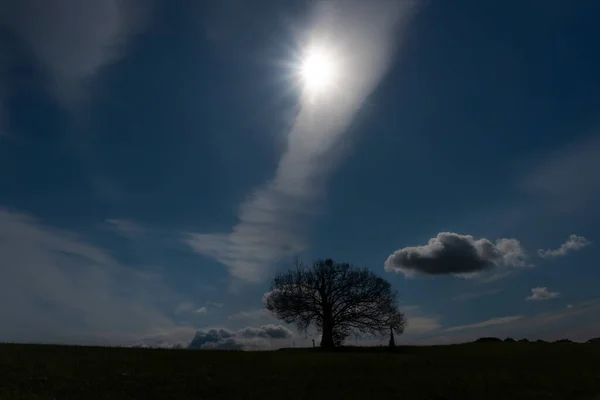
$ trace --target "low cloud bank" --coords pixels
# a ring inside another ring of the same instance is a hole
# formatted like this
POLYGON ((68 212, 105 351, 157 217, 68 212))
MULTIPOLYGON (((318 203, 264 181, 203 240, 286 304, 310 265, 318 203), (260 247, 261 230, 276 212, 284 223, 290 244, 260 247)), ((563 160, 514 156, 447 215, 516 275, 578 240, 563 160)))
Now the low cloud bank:
POLYGON ((195 335, 188 348, 193 349, 202 349, 206 350, 210 349, 233 350, 265 350, 271 348, 270 340, 283 339, 288 339, 294 336, 294 333, 289 329, 281 325, 276 325, 268 324, 257 328, 253 327, 246 327, 236 332, 225 329, 198 330, 195 335))

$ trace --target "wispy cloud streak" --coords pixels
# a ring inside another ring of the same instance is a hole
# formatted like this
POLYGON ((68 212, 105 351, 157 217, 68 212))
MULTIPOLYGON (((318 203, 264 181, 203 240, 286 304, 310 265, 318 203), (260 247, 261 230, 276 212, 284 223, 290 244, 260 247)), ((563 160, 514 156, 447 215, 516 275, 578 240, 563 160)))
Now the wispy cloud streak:
POLYGON ((158 279, 141 271, 122 265, 105 250, 94 245, 75 233, 51 227, 30 216, 0 208, 0 305, 0 318, 3 328, 0 332, 0 341, 88 344, 126 344, 157 332, 164 336, 179 328, 155 299, 160 296, 162 304, 177 301, 178 297, 158 279))
POLYGON ((90 81, 103 67, 119 58, 132 37, 140 30, 149 13, 151 1, 131 0, 89 0, 85 1, 73 0, 55 0, 51 2, 32 0, 22 0, 15 2, 3 2, 0 6, 0 28, 4 28, 30 50, 41 68, 45 73, 51 91, 64 106, 72 107, 86 96, 85 87, 89 85, 90 81))
POLYGON ((466 325, 456 326, 445 329, 445 332, 451 332, 464 330, 471 329, 476 329, 481 328, 498 325, 506 324, 523 318, 523 316, 508 316, 504 317, 492 318, 482 322, 466 325))
POLYGON ((565 243, 562 244, 559 248, 555 249, 538 249, 538 255, 543 258, 553 258, 562 256, 566 256, 569 252, 577 251, 591 244, 591 242, 584 237, 572 234, 565 243))
POLYGON ((281 158, 273 178, 255 190, 247 201, 240 206, 238 215, 239 221, 228 234, 190 234, 185 240, 196 252, 212 257, 227 266, 231 275, 244 281, 259 282, 265 279, 273 263, 299 253, 307 248, 308 229, 326 182, 327 174, 334 168, 333 157, 336 144, 340 142, 352 121, 354 115, 364 101, 373 91, 384 75, 393 57, 395 41, 413 6, 413 2, 387 2, 338 1, 317 4, 315 23, 309 37, 330 42, 340 56, 340 62, 343 67, 343 79, 334 92, 315 102, 303 98, 295 123, 288 135, 287 149, 281 158))

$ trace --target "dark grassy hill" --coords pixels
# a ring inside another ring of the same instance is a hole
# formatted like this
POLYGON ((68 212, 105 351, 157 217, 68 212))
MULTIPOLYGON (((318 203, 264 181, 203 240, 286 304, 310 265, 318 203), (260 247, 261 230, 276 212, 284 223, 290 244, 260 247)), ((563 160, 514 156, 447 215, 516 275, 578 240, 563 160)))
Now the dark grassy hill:
POLYGON ((591 399, 600 400, 600 344, 544 343, 495 343, 475 343, 451 346, 403 347, 393 354, 377 349, 347 350, 333 353, 325 353, 311 349, 265 352, 234 352, 34 345, 0 345, 0 400, 19 399, 216 399, 421 399, 591 399))

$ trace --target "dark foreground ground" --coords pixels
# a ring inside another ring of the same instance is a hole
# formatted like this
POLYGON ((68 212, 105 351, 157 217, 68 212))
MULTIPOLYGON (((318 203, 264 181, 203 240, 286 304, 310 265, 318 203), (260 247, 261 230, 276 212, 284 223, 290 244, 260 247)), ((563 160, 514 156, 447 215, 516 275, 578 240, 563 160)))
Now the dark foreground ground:
POLYGON ((326 353, 310 350, 295 350, 271 352, 236 352, 51 346, 37 345, 0 345, 0 399, 261 399, 330 399, 500 399, 579 399, 600 400, 600 344, 473 343, 465 345, 407 348, 395 354, 373 350, 326 353))

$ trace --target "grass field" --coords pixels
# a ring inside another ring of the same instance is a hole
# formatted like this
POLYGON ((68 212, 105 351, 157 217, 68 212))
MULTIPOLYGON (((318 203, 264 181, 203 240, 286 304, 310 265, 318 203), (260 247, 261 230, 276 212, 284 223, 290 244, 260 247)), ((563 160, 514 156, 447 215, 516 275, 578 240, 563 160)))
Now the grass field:
POLYGON ((311 350, 295 350, 264 352, 236 352, 56 346, 42 345, 0 345, 0 399, 263 399, 479 399, 581 399, 600 400, 600 344, 473 343, 464 345, 404 348, 395 353, 372 350, 327 353, 311 350))

